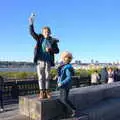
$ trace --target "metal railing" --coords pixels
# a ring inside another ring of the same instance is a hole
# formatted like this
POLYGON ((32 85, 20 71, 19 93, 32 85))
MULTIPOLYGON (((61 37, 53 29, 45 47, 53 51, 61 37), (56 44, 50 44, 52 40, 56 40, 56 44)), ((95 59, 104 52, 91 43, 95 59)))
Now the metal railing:
MULTIPOLYGON (((28 78, 26 79, 8 79, 4 81, 4 85, 3 90, 4 98, 7 99, 13 98, 15 99, 19 97, 19 96, 30 95, 34 94, 38 94, 39 92, 38 80, 33 78, 28 78)), ((86 86, 90 85, 90 77, 83 77, 73 76, 72 79, 72 86, 73 88, 77 88, 82 86, 86 86)), ((57 80, 50 80, 50 89, 53 91, 55 91, 57 86, 57 80)))

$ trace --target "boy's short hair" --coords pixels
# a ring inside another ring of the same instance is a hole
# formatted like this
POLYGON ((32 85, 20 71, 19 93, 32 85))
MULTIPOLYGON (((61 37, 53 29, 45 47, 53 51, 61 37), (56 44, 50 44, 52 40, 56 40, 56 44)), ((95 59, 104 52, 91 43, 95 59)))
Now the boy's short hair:
POLYGON ((50 27, 46 26, 45 26, 42 28, 42 32, 44 29, 47 29, 51 35, 51 31, 50 27))
POLYGON ((65 57, 70 57, 72 59, 73 58, 72 53, 68 52, 69 51, 64 51, 63 53, 62 51, 61 57, 62 61, 65 57))

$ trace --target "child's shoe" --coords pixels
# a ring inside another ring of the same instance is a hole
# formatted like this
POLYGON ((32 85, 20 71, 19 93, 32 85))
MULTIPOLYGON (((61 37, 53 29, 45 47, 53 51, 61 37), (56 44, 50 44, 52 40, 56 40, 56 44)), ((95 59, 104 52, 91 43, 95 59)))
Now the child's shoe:
POLYGON ((72 116, 73 118, 76 114, 76 111, 74 110, 72 110, 71 118, 72 116))
POLYGON ((5 110, 2 108, 1 107, 0 112, 3 112, 5 110))
POLYGON ((44 94, 43 89, 41 92, 40 90, 39 99, 44 99, 44 94))
POLYGON ((51 95, 49 90, 46 90, 46 96, 48 99, 51 98, 51 95))

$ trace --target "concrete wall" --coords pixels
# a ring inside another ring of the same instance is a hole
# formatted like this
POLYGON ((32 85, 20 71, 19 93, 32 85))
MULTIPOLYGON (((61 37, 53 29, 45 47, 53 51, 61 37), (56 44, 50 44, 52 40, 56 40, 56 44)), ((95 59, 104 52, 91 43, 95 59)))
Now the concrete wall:
MULTIPOLYGON (((70 94, 70 99, 77 108, 77 116, 79 116, 85 113, 86 114, 88 115, 89 119, 90 120, 115 120, 114 118, 118 116, 120 113, 120 82, 117 82, 112 84, 108 84, 93 86, 85 87, 81 88, 77 88, 71 89, 70 94)), ((51 99, 41 100, 37 100, 39 99, 35 96, 30 96, 20 97, 20 101, 19 104, 21 113, 30 117, 36 120, 49 120, 53 118, 57 120, 57 117, 63 115, 63 106, 59 102, 59 91, 57 92, 53 92, 53 95, 51 99)))

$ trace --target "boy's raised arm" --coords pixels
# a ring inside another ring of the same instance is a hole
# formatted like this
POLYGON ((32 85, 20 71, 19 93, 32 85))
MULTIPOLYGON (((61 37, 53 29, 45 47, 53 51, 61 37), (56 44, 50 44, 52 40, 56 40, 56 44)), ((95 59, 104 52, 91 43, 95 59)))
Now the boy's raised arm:
POLYGON ((39 39, 39 35, 34 31, 34 23, 33 25, 34 21, 34 18, 33 20, 34 15, 32 14, 29 18, 29 29, 30 33, 35 40, 38 40, 39 39))

